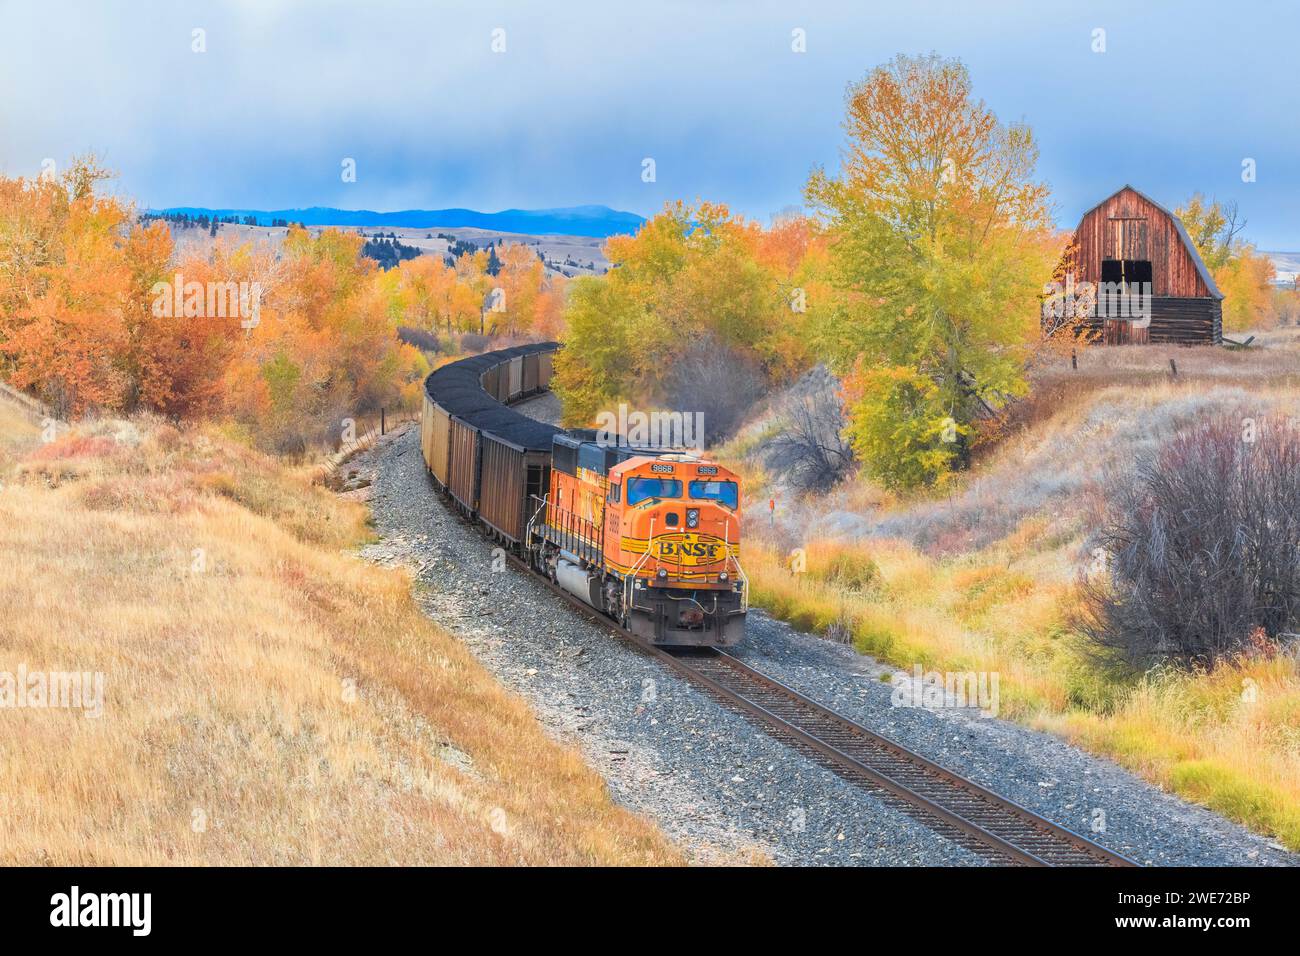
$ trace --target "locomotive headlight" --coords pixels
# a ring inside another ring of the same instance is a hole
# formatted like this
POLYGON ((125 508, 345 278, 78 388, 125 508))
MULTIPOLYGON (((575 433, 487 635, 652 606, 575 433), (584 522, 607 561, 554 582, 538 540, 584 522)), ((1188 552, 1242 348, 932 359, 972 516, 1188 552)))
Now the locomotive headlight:
POLYGON ((725 583, 729 580, 729 576, 727 572, 724 571, 719 573, 718 578, 719 582, 725 583))
POLYGON ((699 521, 699 510, 694 508, 686 510, 686 519, 687 527, 692 528, 698 527, 699 521))
POLYGON ((656 573, 656 577, 661 580, 665 580, 667 577, 667 570, 664 568, 659 568, 656 573))

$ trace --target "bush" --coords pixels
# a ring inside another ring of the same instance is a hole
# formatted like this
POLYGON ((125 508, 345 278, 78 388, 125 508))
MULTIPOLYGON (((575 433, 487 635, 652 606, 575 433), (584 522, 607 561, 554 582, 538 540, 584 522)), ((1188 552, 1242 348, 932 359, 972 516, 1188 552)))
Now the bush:
POLYGON ((845 424, 843 405, 838 392, 838 384, 823 366, 818 366, 799 383, 781 410, 782 429, 767 445, 764 464, 770 472, 781 474, 789 485, 800 491, 824 491, 833 486, 851 471, 855 464, 853 453, 843 435, 845 424))
POLYGON ((711 334, 705 333, 698 338, 670 365, 663 388, 663 401, 675 410, 703 415, 705 446, 714 446, 731 436, 767 390, 767 378, 759 362, 738 349, 727 345, 711 334))
POLYGON ((942 390, 924 375, 906 366, 866 367, 860 364, 845 380, 849 422, 845 434, 868 475, 890 489, 903 490, 942 484, 952 470, 964 463, 971 427, 957 420, 942 390))
POLYGON ((1300 428, 1280 417, 1257 420, 1222 416, 1203 420, 1167 441, 1114 487, 1100 540, 1109 575, 1084 581, 1085 610, 1080 625, 1103 652, 1143 667, 1164 660, 1210 666, 1227 656, 1260 649, 1260 628, 1269 643, 1296 629, 1300 599, 1300 428))
POLYGON ((440 342, 436 334, 427 330, 403 325, 397 327, 398 338, 406 344, 411 345, 425 352, 437 354, 442 351, 440 342))
POLYGON ((833 544, 817 549, 811 549, 808 559, 810 575, 840 590, 858 593, 867 591, 879 581, 879 568, 873 559, 864 551, 846 545, 833 544))
POLYGON ((486 350, 491 342, 490 337, 476 333, 465 333, 460 338, 460 348, 463 353, 478 354, 486 350))

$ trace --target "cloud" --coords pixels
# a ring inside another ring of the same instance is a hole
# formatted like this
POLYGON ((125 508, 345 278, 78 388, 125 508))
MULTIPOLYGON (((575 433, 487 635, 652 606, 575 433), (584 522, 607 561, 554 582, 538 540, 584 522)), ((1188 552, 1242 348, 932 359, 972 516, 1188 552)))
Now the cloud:
POLYGON ((9 175, 36 172, 42 159, 95 149, 121 174, 120 188, 149 205, 411 207, 544 207, 598 202, 649 214, 670 198, 714 197, 760 219, 799 198, 810 167, 838 162, 845 85, 899 52, 936 51, 966 60, 979 93, 1005 119, 1028 120, 1043 144, 1042 172, 1055 188, 1063 224, 1127 180, 1174 205, 1195 189, 1239 200, 1261 244, 1285 245, 1300 207, 1296 88, 1283 73, 1291 57, 1282 9, 1253 9, 1249 18, 1209 3, 1181 5, 1178 17, 1117 2, 1066 12, 1023 0, 980 11, 959 1, 871 9, 859 3, 657 3, 375 2, 237 0, 227 4, 119 1, 96 4, 48 2, 0 6, 0 80, 7 92, 0 123, 0 168, 9 175), (1237 176, 1244 155, 1258 159, 1260 180, 1247 188, 1237 176), (344 157, 357 160, 358 182, 345 185, 338 174, 344 157), (1107 28, 1108 52, 1090 52, 1091 30, 1107 28), (656 158, 658 182, 641 182, 641 160, 656 158), (807 53, 791 51, 791 30, 806 30, 807 53), (205 29, 206 53, 191 52, 193 29, 205 29), (492 52, 492 30, 505 29, 505 53, 492 52))

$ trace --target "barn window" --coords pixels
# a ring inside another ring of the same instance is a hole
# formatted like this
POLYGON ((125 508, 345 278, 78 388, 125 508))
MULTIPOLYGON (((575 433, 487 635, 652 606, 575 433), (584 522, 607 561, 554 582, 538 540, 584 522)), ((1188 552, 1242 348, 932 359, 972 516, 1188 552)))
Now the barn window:
POLYGON ((1103 282, 1132 284, 1137 283, 1151 283, 1153 279, 1152 263, 1148 260, 1126 260, 1102 259, 1101 278, 1103 282))

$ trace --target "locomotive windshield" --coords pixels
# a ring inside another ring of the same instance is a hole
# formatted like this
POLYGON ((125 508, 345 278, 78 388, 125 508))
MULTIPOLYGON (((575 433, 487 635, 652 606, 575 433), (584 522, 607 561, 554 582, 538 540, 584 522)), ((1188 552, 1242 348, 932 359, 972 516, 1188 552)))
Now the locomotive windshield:
POLYGON ((689 487, 690 497, 699 500, 716 500, 732 510, 736 509, 738 505, 738 495, 737 484, 733 481, 705 480, 691 481, 689 487))
POLYGON ((628 479, 626 500, 628 505, 634 505, 651 498, 680 498, 682 491, 682 484, 680 480, 655 478, 633 477, 628 479))

